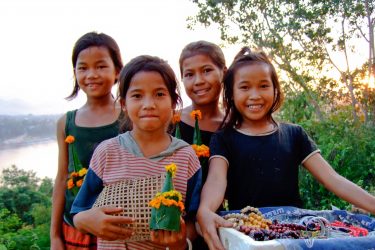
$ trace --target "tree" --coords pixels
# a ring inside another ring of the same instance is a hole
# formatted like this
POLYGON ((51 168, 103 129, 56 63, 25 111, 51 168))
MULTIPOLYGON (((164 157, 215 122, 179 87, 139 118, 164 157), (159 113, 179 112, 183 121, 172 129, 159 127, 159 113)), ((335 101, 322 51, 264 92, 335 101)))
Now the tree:
POLYGON ((26 170, 19 169, 14 165, 12 165, 11 168, 7 168, 2 171, 2 178, 1 182, 4 187, 12 188, 15 187, 29 187, 33 189, 36 189, 40 180, 36 175, 37 174, 33 171, 24 171, 26 170))
MULTIPOLYGON (((273 61, 288 78, 287 87, 293 98, 303 92, 308 100, 308 104, 313 107, 316 117, 320 120, 324 120, 324 112, 331 110, 333 100, 325 97, 324 93, 332 94, 339 103, 351 103, 353 120, 357 120, 357 108, 366 111, 358 100, 364 94, 355 81, 356 68, 349 68, 350 56, 355 55, 355 48, 349 44, 358 38, 358 28, 351 21, 355 15, 362 15, 360 9, 356 7, 361 1, 347 0, 320 1, 312 0, 303 1, 291 0, 275 0, 271 1, 261 0, 193 0, 199 8, 198 14, 188 19, 190 28, 199 23, 204 25, 219 24, 222 40, 231 43, 240 43, 264 50, 270 55, 273 61), (339 75, 341 81, 345 84, 347 91, 345 92, 337 88, 337 81, 331 73, 336 70, 339 75), (346 62, 341 70, 338 64, 338 60, 346 62), (337 54, 341 54, 341 59, 337 59, 337 54)), ((372 5, 368 9, 372 14, 373 10, 372 5)))

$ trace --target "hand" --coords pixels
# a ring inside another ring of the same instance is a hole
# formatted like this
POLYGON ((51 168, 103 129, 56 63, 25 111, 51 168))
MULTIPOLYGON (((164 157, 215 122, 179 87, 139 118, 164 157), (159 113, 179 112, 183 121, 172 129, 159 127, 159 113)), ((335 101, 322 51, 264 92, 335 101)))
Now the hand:
POLYGON ((65 250, 65 245, 61 237, 53 237, 52 239, 51 237, 51 242, 50 249, 53 250, 65 250))
POLYGON ((233 227, 232 223, 224 219, 212 211, 207 208, 199 208, 197 215, 197 219, 203 236, 210 250, 224 250, 224 248, 221 242, 217 233, 217 228, 220 227, 233 227))
POLYGON ((179 249, 185 249, 187 244, 186 239, 186 226, 184 221, 181 217, 180 220, 180 231, 176 232, 175 231, 161 230, 152 230, 151 233, 151 241, 154 243, 165 246, 169 247, 170 250, 179 249))
POLYGON ((120 216, 114 216, 114 215, 122 212, 124 208, 110 207, 95 207, 88 210, 79 213, 74 216, 74 224, 79 230, 87 232, 96 235, 96 236, 105 240, 122 240, 130 238, 134 233, 132 229, 121 226, 125 224, 130 224, 134 223, 134 219, 126 217, 120 216))

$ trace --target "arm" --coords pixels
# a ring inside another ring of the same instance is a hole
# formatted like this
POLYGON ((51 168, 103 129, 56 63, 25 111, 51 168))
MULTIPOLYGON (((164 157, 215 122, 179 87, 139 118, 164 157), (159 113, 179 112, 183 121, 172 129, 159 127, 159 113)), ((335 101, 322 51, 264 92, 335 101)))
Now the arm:
POLYGON ((66 115, 65 115, 59 119, 57 123, 57 129, 56 133, 59 152, 58 155, 58 169, 53 190, 52 203, 51 227, 50 231, 51 245, 51 249, 64 249, 63 236, 62 229, 63 219, 63 215, 65 203, 65 199, 66 181, 68 174, 68 148, 65 142, 65 129, 66 115))
POLYGON ((367 192, 352 182, 343 177, 336 172, 324 159, 318 152, 306 160, 303 164, 306 169, 323 185, 330 191, 334 193, 339 197, 348 202, 375 214, 375 197, 371 195, 367 192))
MULTIPOLYGON (((74 201, 70 212, 74 216, 73 219, 75 227, 79 230, 86 233, 90 233, 106 240, 127 239, 132 235, 133 231, 129 229, 120 225, 125 224, 133 223, 133 219, 121 216, 114 216, 114 215, 123 211, 123 208, 111 207, 92 207, 103 188, 103 183, 101 178, 93 171, 92 166, 95 166, 100 163, 102 158, 100 155, 105 155, 104 151, 98 152, 96 149, 90 163, 90 167, 85 177, 85 179, 75 200, 74 201)), ((97 148, 101 148, 100 144, 97 148)))
POLYGON ((227 182, 227 178, 228 164, 224 159, 217 157, 210 160, 208 176, 206 182, 203 187, 201 195, 201 200, 197 215, 197 219, 202 232, 204 238, 210 249, 220 249, 224 250, 217 233, 217 228, 221 226, 229 227, 233 225, 219 216, 215 212, 220 206, 224 198, 227 182))

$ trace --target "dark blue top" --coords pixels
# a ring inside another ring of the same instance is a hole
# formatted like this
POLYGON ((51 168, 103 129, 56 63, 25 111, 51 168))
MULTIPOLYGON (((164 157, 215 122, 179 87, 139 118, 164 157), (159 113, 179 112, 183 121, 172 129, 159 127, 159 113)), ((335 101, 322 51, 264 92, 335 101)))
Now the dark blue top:
POLYGON ((241 209, 248 205, 256 207, 273 206, 280 206, 284 205, 302 207, 302 202, 299 195, 298 178, 299 165, 310 155, 314 152, 318 151, 315 144, 301 127, 297 125, 287 124, 280 123, 275 131, 269 134, 260 136, 252 136, 233 128, 220 131, 215 133, 212 137, 210 147, 211 153, 211 157, 223 157, 227 160, 229 164, 227 176, 227 186, 226 195, 230 210, 241 209))

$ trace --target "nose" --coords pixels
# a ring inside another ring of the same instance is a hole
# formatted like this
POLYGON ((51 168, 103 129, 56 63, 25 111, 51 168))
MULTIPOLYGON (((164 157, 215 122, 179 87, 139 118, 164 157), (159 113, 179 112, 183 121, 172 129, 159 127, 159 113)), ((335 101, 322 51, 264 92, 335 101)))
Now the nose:
POLYGON ((249 91, 249 99, 254 100, 258 99, 260 98, 260 94, 257 88, 251 88, 249 91))
POLYGON ((155 108, 155 101, 153 97, 151 96, 146 96, 143 101, 143 108, 146 109, 151 109, 155 108))
POLYGON ((197 73, 195 76, 194 83, 194 85, 199 85, 204 83, 204 78, 202 74, 201 73, 197 73))
POLYGON ((94 78, 98 77, 98 74, 96 69, 94 68, 90 69, 88 69, 88 78, 94 78))

